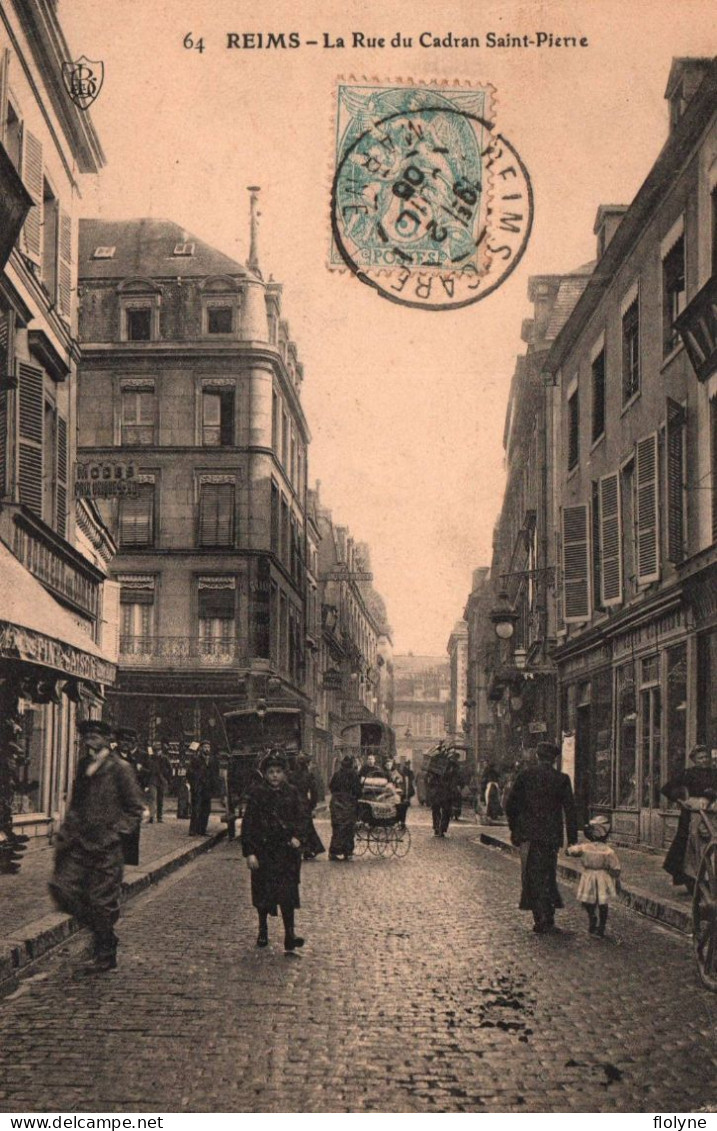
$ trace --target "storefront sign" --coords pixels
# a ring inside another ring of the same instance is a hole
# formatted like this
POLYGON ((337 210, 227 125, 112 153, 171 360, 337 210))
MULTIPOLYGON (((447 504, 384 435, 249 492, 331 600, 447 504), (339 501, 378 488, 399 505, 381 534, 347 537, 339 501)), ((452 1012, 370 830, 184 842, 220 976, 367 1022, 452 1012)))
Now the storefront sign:
POLYGON ((39 664, 63 673, 102 684, 112 684, 115 679, 116 670, 114 666, 101 658, 82 651, 70 645, 17 625, 0 622, 0 657, 22 660, 39 664))
POLYGON ((124 495, 137 496, 137 470, 133 462, 109 460, 110 461, 97 461, 79 462, 75 464, 75 498, 110 498, 124 495))
POLYGON ((341 690, 343 686, 343 675, 341 671, 337 669, 329 669, 323 673, 322 680, 322 685, 324 690, 341 690))

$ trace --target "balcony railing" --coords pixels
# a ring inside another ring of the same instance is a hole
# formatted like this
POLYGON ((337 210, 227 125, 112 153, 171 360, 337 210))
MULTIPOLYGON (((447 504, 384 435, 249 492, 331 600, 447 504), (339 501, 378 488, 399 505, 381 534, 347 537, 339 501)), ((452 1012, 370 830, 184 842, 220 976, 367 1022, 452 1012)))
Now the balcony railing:
POLYGON ((144 667, 156 669, 183 668, 207 668, 230 667, 246 660, 246 649, 244 643, 236 638, 225 638, 217 639, 182 636, 120 636, 119 665, 126 667, 144 667))

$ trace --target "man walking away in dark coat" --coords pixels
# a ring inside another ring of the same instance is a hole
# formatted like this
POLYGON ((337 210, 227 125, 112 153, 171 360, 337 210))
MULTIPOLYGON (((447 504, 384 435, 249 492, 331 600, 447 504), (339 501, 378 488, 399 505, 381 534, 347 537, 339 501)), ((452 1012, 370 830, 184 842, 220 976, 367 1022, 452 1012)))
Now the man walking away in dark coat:
POLYGON ((342 757, 340 767, 332 776, 329 787, 331 795, 330 808, 332 835, 329 851, 329 860, 337 860, 341 857, 348 861, 352 858, 355 846, 355 829, 358 813, 358 801, 362 792, 361 778, 355 768, 353 758, 347 754, 342 757))
POLYGON ((453 800, 459 773, 456 751, 447 752, 440 746, 438 752, 431 758, 426 774, 426 790, 427 802, 431 806, 434 836, 444 838, 448 835, 448 829, 453 809, 453 800))
POLYGON ((122 835, 133 832, 140 822, 144 811, 144 799, 132 768, 109 748, 111 728, 104 722, 88 721, 78 724, 87 752, 79 762, 69 810, 56 839, 55 867, 49 886, 53 898, 60 909, 75 916, 92 930, 94 937, 94 962, 86 968, 86 973, 102 973, 116 968, 117 937, 113 929, 119 915, 119 901, 124 865, 122 835))
POLYGON ((522 871, 520 909, 533 911, 535 933, 544 933, 553 929, 555 909, 563 906, 557 885, 557 857, 564 840, 563 821, 567 834, 568 845, 576 844, 578 834, 576 809, 570 777, 556 769, 553 764, 559 753, 557 746, 549 742, 540 742, 537 748, 538 763, 523 770, 516 779, 506 803, 506 812, 511 832, 512 843, 520 847, 522 871))
MULTIPOLYGON (((139 737, 135 729, 128 727, 115 727, 114 736, 117 742, 116 753, 123 762, 131 768, 143 796, 145 787, 145 776, 144 765, 139 750, 139 737)), ((140 858, 140 825, 138 824, 129 832, 122 835, 122 842, 124 863, 135 866, 139 864, 140 858)))
POLYGON ((189 832, 189 836, 206 836, 211 807, 213 776, 213 770, 211 762, 211 743, 205 739, 200 742, 198 750, 194 753, 187 768, 187 781, 190 789, 191 801, 191 810, 189 832))

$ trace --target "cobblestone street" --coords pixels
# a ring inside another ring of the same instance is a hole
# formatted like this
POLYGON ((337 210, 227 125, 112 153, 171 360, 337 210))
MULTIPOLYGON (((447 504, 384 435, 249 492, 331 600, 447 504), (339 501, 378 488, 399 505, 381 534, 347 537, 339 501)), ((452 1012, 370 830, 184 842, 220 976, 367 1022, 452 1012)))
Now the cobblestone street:
MULTIPOLYGON (((238 842, 224 843, 131 904, 120 923, 120 969, 112 975, 78 981, 72 976, 80 951, 77 941, 39 966, 3 1004, 0 1025, 0 1105, 4 1111, 468 1112, 487 1111, 694 1111, 715 1103, 715 998, 700 987, 688 941, 619 908, 611 910, 606 941, 590 939, 572 887, 562 885, 566 908, 559 916, 560 934, 534 936, 530 916, 517 911, 519 871, 515 860, 476 843, 476 826, 460 823, 446 842, 432 838, 426 811, 412 810, 413 848, 405 860, 368 858, 329 865, 325 856, 304 866, 297 928, 308 940, 301 956, 285 957, 279 920, 270 920, 271 946, 257 951, 248 877, 238 842)), ((328 823, 317 824, 328 844, 328 823)))

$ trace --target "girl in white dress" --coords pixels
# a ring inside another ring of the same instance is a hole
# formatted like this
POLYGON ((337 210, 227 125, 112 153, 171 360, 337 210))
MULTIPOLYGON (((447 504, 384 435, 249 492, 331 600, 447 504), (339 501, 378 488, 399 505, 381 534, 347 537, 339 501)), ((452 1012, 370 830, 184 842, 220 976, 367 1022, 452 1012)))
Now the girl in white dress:
POLYGON ((610 899, 615 898, 617 894, 616 884, 621 870, 619 859, 614 851, 606 842, 610 832, 610 820, 604 816, 598 816, 591 820, 584 831, 588 842, 568 847, 566 851, 568 855, 581 857, 583 869, 575 896, 583 905, 588 915, 590 936, 604 937, 610 899))

